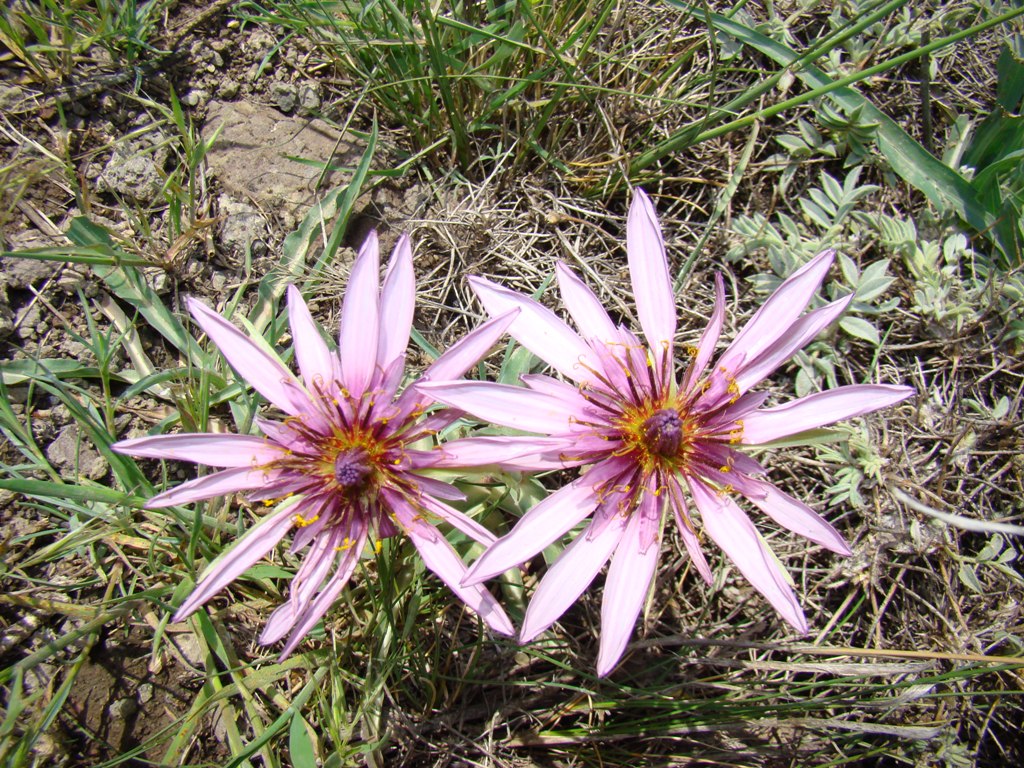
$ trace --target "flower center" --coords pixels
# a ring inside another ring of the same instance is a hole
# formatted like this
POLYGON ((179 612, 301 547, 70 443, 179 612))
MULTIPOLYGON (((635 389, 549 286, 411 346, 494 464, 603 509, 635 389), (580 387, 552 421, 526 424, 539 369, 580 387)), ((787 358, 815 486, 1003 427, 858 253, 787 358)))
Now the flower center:
POLYGON ((339 485, 348 490, 360 490, 371 474, 372 469, 367 452, 361 448, 350 448, 340 451, 336 456, 334 466, 334 476, 339 485))
POLYGON ((642 435, 644 444, 651 453, 667 458, 672 458, 677 456, 683 441, 684 431, 682 420, 676 410, 665 408, 657 411, 644 421, 642 428, 642 435))

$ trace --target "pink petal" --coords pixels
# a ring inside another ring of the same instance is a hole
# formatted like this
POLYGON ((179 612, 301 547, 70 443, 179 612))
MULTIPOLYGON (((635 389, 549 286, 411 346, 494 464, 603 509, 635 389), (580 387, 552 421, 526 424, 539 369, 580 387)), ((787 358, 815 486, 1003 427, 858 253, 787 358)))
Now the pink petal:
POLYGON ((422 382, 416 385, 417 389, 432 398, 453 407, 467 412, 484 421, 520 430, 543 433, 563 433, 569 431, 572 417, 581 418, 586 415, 581 411, 567 411, 563 401, 548 395, 520 387, 487 382, 455 381, 451 382, 422 382))
POLYGON ((444 468, 480 467, 491 465, 511 470, 532 471, 563 468, 572 464, 561 457, 573 447, 573 441, 563 438, 494 436, 477 437, 464 438, 443 443, 435 453, 436 459, 430 462, 429 466, 444 468))
POLYGON ((273 475, 265 470, 243 467, 224 470, 191 480, 151 498, 146 504, 146 508, 153 509, 190 503, 244 490, 261 487, 267 484, 273 475))
POLYGON ((652 529, 657 535, 660 500, 649 493, 645 493, 639 507, 632 515, 616 549, 606 578, 602 608, 600 647, 597 664, 597 674, 602 677, 608 674, 618 662, 622 655, 652 583, 661 548, 646 540, 651 537, 643 529, 652 529))
POLYGON ((585 339, 591 342, 612 343, 618 339, 617 328, 598 298, 562 261, 556 263, 556 271, 560 291, 563 302, 585 339))
POLYGON ((178 622, 183 620, 262 558, 273 549, 293 525, 294 509, 286 508, 264 518, 251 528, 239 539, 206 567, 197 587, 175 612, 172 622, 178 622))
POLYGON ((427 512, 438 517, 474 540, 486 546, 493 544, 496 540, 494 534, 477 522, 463 513, 432 497, 423 497, 420 501, 427 512))
POLYGON ((638 187, 631 204, 627 221, 627 254, 631 280, 640 324, 655 359, 660 361, 663 350, 669 350, 669 359, 676 329, 676 313, 675 302, 661 230, 654 207, 647 195, 638 187))
POLYGON ((375 370, 377 360, 379 331, 379 295, 378 291, 379 271, 379 246, 376 231, 370 231, 353 264, 342 308, 339 353, 344 384, 354 398, 359 399, 365 391, 375 370))
POLYGON ((452 484, 426 476, 420 475, 406 475, 406 479, 415 484, 421 493, 437 499, 442 499, 454 501, 464 501, 466 498, 466 494, 452 484))
MULTIPOLYGON (((430 380, 444 381, 457 379, 483 358, 505 332, 519 311, 513 311, 490 320, 469 333, 449 348, 425 370, 419 380, 420 384, 430 380)), ((406 416, 417 406, 430 400, 414 386, 408 386, 402 394, 396 404, 400 420, 406 416)))
POLYGON ((677 484, 670 503, 672 507, 679 534, 694 566, 706 584, 711 585, 713 580, 712 573, 701 547, 699 538, 692 528, 692 522, 688 516, 685 501, 677 484))
POLYGON ((827 274, 835 255, 833 249, 821 252, 800 269, 784 281, 759 309, 720 358, 719 364, 733 371, 741 359, 751 360, 788 333, 791 326, 808 305, 827 274))
POLYGON ((268 645, 278 642, 292 629, 301 611, 307 607, 327 576, 336 558, 334 548, 338 529, 334 529, 329 533, 316 539, 303 561, 289 588, 289 597, 269 617, 259 638, 259 644, 268 645))
POLYGON ((256 416, 255 421, 260 430, 272 441, 294 452, 310 454, 318 452, 316 448, 296 431, 293 427, 297 420, 279 422, 256 416))
POLYGON ((475 612, 496 632, 510 636, 515 633, 515 629, 499 604, 483 586, 465 586, 462 582, 467 573, 465 564, 446 539, 431 526, 422 520, 419 512, 397 494, 387 492, 389 505, 420 554, 426 566, 432 571, 471 609, 475 612))
POLYGON ((548 496, 523 515, 511 531, 488 548, 470 568, 464 583, 473 584, 487 580, 527 561, 563 535, 591 513, 598 503, 598 489, 622 473, 622 463, 613 461, 608 461, 593 468, 581 477, 548 496))
POLYGON ((703 375, 719 341, 724 321, 725 311, 725 296, 724 281, 721 273, 715 272, 715 303, 711 318, 704 330, 696 348, 696 353, 684 377, 682 387, 683 391, 688 391, 703 375))
POLYGON ((289 285, 287 293, 289 321, 291 328, 296 359, 304 380, 310 392, 327 392, 329 386, 335 381, 337 358, 330 351, 309 311, 298 289, 293 285, 289 285))
POLYGON ((853 555, 841 534, 827 521, 802 502, 786 494, 770 483, 750 478, 747 482, 755 493, 747 493, 747 489, 742 490, 745 497, 759 508, 779 525, 824 547, 841 555, 848 556, 853 555))
POLYGON ((396 359, 405 354, 413 319, 415 299, 415 277, 413 267, 411 242, 408 234, 403 233, 396 244, 383 284, 380 303, 380 318, 379 322, 380 334, 378 345, 377 365, 384 370, 396 359))
POLYGON ((284 452, 283 448, 263 437, 229 434, 188 433, 135 438, 118 442, 111 446, 116 452, 141 457, 195 462, 212 466, 229 467, 253 467, 271 462, 281 457, 284 452))
POLYGON ((740 369, 736 374, 736 383, 741 393, 758 384, 812 340, 823 330, 834 322, 845 310, 853 298, 853 293, 805 314, 791 325, 786 335, 767 349, 755 359, 748 359, 741 364, 740 369))
POLYGON ((590 406, 578 388, 571 384, 544 374, 522 374, 520 378, 521 382, 532 390, 550 395, 566 403, 567 408, 574 411, 580 411, 590 406))
POLYGON ((433 380, 442 380, 457 379, 483 358, 497 342, 518 315, 518 311, 514 310, 500 315, 484 323, 453 345, 426 369, 424 376, 433 380))
POLYGON ((306 635, 324 615, 334 602, 351 577, 358 562, 366 541, 367 533, 365 526, 357 529, 354 525, 350 535, 352 543, 350 547, 344 551, 334 573, 313 601, 301 610, 296 619, 296 624, 289 639, 279 657, 280 662, 290 655, 306 635))
POLYGON ((781 616, 800 633, 806 633, 808 628, 801 606, 775 559, 762 540, 751 522, 730 497, 718 494, 698 480, 691 479, 689 483, 693 499, 700 512, 703 528, 717 545, 722 549, 752 586, 764 595, 781 616))
POLYGON ((527 608, 520 631, 519 638, 522 643, 531 641, 557 621, 591 583, 619 543, 626 523, 626 518, 617 515, 614 520, 595 536, 590 535, 589 528, 577 536, 565 549, 543 577, 527 608))
POLYGON ((322 538, 329 538, 330 532, 324 534, 324 529, 329 527, 334 528, 334 523, 340 504, 334 494, 330 492, 325 492, 320 494, 312 494, 305 497, 303 503, 296 504, 296 514, 300 514, 304 518, 313 522, 296 530, 292 536, 292 542, 289 550, 292 554, 296 554, 313 541, 322 538))
POLYGON ((493 317, 518 308, 519 313, 507 330, 517 341, 569 379, 579 382, 587 382, 593 379, 589 369, 594 369, 595 363, 590 347, 563 321, 550 310, 532 299, 502 287, 485 279, 473 276, 468 279, 472 288, 488 312, 493 317))
POLYGON ((190 297, 185 300, 189 309, 196 322, 216 345, 230 365, 236 370, 240 377, 250 384, 271 403, 290 415, 298 415, 301 411, 294 403, 294 389, 289 389, 289 385, 302 391, 301 385, 294 375, 275 359, 267 354, 224 318, 195 299, 190 297))
POLYGON ((764 443, 891 406, 916 394, 912 387, 879 384, 875 385, 850 385, 819 393, 812 394, 782 405, 754 412, 744 417, 742 442, 746 444, 764 443))

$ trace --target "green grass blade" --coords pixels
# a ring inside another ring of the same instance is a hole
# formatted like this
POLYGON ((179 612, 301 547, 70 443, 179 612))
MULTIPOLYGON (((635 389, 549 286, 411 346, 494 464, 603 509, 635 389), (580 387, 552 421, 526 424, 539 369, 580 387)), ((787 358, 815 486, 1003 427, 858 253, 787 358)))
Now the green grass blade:
MULTIPOLYGON (((974 189, 966 179, 930 154, 894 121, 872 105, 870 101, 849 86, 855 83, 1006 22, 1024 13, 1024 8, 1016 8, 987 21, 875 66, 834 81, 819 69, 809 64, 800 67, 793 73, 812 89, 808 93, 773 106, 768 109, 695 136, 690 143, 696 143, 736 129, 761 116, 769 116, 827 94, 847 115, 859 109, 861 117, 878 123, 877 136, 879 148, 897 174, 928 197, 931 202, 943 210, 952 210, 977 230, 986 231, 993 223, 993 215, 979 203, 974 189)), ((790 48, 748 27, 720 14, 706 12, 679 0, 666 0, 671 4, 708 20, 717 28, 787 68, 802 58, 790 48)), ((671 151, 659 146, 638 158, 632 166, 636 171, 646 167, 671 151)))
POLYGON ((14 478, 12 479, 0 479, 0 489, 15 492, 25 496, 43 500, 56 499, 81 502, 98 502, 110 505, 122 505, 138 508, 145 504, 146 498, 133 495, 102 486, 92 485, 74 485, 48 481, 14 478))

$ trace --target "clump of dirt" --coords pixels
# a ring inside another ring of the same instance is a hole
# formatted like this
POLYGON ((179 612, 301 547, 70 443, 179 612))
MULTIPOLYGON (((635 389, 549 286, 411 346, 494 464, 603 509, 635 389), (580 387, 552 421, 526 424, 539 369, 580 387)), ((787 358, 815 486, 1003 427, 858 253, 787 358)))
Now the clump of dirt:
POLYGON ((127 642, 112 642, 110 638, 94 647, 75 678, 64 712, 64 728, 71 735, 72 759, 82 766, 93 765, 114 755, 136 754, 137 758, 127 764, 140 766, 161 762, 167 741, 185 716, 201 682, 196 680, 193 673, 172 662, 153 665, 149 650, 152 641, 140 632, 131 633, 127 642), (193 685, 185 686, 191 677, 193 685))

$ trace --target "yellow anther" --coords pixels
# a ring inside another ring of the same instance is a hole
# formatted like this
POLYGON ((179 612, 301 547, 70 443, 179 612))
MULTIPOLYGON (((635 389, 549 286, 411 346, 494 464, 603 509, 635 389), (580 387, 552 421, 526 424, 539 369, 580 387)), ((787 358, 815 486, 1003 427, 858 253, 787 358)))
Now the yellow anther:
POLYGON ((375 554, 379 554, 382 550, 382 540, 378 539, 374 542, 374 548, 375 554))
POLYGON ((296 514, 293 519, 296 525, 301 528, 307 527, 315 522, 319 519, 319 515, 315 515, 312 517, 307 519, 298 514, 296 514))

